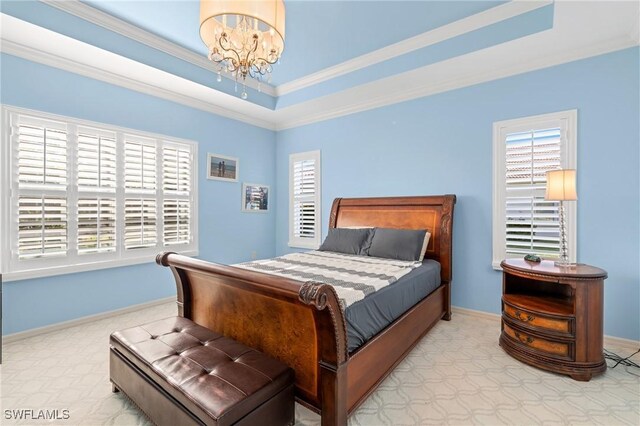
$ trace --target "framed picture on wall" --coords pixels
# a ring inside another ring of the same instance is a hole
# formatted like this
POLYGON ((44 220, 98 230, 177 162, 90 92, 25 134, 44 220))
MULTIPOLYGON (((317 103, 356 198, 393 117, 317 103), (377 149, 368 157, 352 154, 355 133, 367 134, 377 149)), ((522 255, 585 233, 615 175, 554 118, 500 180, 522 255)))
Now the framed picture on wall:
POLYGON ((242 192, 242 211, 247 212, 267 212, 269 205, 269 186, 265 185, 248 183, 243 183, 242 192))
POLYGON ((239 162, 238 158, 220 155, 219 154, 207 153, 207 178, 209 179, 226 181, 231 182, 238 182, 239 166, 239 162))

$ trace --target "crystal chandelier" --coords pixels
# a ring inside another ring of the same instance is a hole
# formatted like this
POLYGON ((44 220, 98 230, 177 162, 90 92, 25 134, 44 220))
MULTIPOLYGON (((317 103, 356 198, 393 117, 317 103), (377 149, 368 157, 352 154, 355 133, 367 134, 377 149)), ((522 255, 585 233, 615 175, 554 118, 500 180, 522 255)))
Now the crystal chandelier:
POLYGON ((218 65, 217 82, 222 81, 221 72, 228 72, 235 78, 236 86, 240 81, 243 86, 241 97, 247 100, 246 83, 247 76, 258 80, 258 89, 266 75, 269 83, 273 64, 277 63, 284 48, 285 24, 285 9, 283 0, 200 0, 200 35, 209 51, 208 58, 218 65))

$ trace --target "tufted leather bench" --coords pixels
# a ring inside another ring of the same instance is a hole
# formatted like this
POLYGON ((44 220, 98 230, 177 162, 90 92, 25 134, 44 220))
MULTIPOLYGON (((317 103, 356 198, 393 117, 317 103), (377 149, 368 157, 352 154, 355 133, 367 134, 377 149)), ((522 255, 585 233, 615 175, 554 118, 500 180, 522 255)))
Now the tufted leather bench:
POLYGON ((233 340, 220 335, 181 317, 173 317, 112 333, 110 340, 110 376, 115 392, 121 390, 157 425, 284 425, 293 424, 294 418, 293 370, 280 362, 233 340))

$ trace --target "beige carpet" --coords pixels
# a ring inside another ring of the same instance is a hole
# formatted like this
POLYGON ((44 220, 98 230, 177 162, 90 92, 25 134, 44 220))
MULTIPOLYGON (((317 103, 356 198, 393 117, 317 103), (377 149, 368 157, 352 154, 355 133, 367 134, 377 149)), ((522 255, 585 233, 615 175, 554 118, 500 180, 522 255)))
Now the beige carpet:
MULTIPOLYGON (((382 384, 349 420, 351 425, 483 424, 491 425, 578 424, 640 424, 640 379, 619 366, 586 383, 574 381, 566 377, 544 372, 522 364, 506 355, 498 345, 499 323, 457 313, 451 322, 440 322, 382 384)), ((4 346, 4 362, 1 368, 2 424, 144 425, 149 423, 121 394, 112 394, 108 378, 108 335, 115 330, 174 315, 175 304, 167 304, 15 342, 4 346), (8 419, 6 410, 68 410, 68 420, 49 421, 45 420, 16 421, 8 419)), ((297 405, 296 421, 300 425, 319 425, 319 416, 297 405)), ((623 355, 625 349, 606 347, 623 355)))

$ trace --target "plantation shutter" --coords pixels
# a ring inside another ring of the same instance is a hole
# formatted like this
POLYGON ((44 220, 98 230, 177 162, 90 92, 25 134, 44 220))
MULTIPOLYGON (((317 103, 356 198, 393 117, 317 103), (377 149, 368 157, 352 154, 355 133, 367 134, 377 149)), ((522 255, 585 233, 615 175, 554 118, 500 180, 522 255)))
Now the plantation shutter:
POLYGON ((188 149, 184 149, 172 147, 163 147, 163 189, 166 191, 173 191, 188 195, 191 188, 191 154, 188 149))
POLYGON ((63 130, 49 127, 44 121, 40 125, 36 124, 39 120, 27 120, 30 124, 21 124, 18 128, 18 179, 21 187, 27 187, 31 184, 38 184, 45 185, 51 189, 65 189, 67 182, 67 133, 63 130))
POLYGON ((154 141, 142 142, 137 140, 125 139, 125 189, 149 191, 154 191, 156 188, 156 147, 154 141))
POLYGON ((291 154, 289 166, 289 180, 290 184, 289 193, 290 197, 289 228, 289 245, 293 247, 310 248, 317 248, 320 244, 320 159, 320 150, 310 152, 291 154))
POLYGON ((79 195, 77 201, 77 249, 79 254, 116 252, 116 227, 117 205, 115 197, 117 150, 115 134, 111 132, 95 129, 79 127, 77 137, 77 181, 79 195))
POLYGON ((18 255, 21 260, 43 257, 65 255, 68 248, 67 224, 68 219, 67 202, 65 198, 44 196, 19 196, 18 209, 18 255))
POLYGON ((190 204, 189 200, 179 200, 165 199, 163 208, 164 226, 164 233, 163 238, 165 244, 178 244, 187 243, 191 240, 190 225, 190 204))
POLYGON ((125 156, 124 175, 125 191, 127 195, 124 204, 125 215, 124 220, 124 243, 125 249, 139 249, 156 246, 158 240, 157 231, 157 200, 144 194, 155 195, 157 179, 157 149, 154 141, 147 141, 127 135, 125 139, 125 156))
POLYGON ((34 111, 3 106, 1 115, 7 141, 0 150, 0 172, 1 185, 7 192, 7 200, 2 201, 3 218, 0 222, 0 253, 0 270, 10 279, 24 279, 149 261, 163 246, 184 254, 197 255, 198 246, 197 187, 197 143, 34 111))
POLYGON ((111 136, 103 136, 89 130, 80 130, 77 143, 78 153, 78 187, 109 189, 108 188, 116 188, 116 146, 115 135, 111 136))
POLYGON ((157 218, 156 200, 147 198, 139 199, 127 198, 125 201, 125 219, 124 244, 126 249, 136 249, 155 246, 157 242, 157 226, 156 222, 157 218))
POLYGON ((506 157, 505 238, 507 255, 521 256, 524 254, 533 253, 546 258, 556 258, 559 254, 560 231, 559 224, 559 202, 544 200, 547 171, 561 168, 561 128, 550 128, 511 133, 506 136, 506 157))
POLYGON ((81 254, 103 252, 114 252, 116 249, 116 202, 114 198, 109 198, 97 197, 95 198, 80 198, 78 201, 78 252, 81 254))
POLYGON ((315 183, 316 179, 316 169, 315 160, 310 159, 294 162, 293 169, 293 191, 294 205, 293 209, 294 221, 294 237, 299 238, 307 238, 314 239, 316 230, 316 187, 315 183))
POLYGON ((65 255, 68 249, 68 210, 65 192, 67 188, 67 137, 66 126, 62 123, 53 122, 26 117, 21 117, 17 126, 17 167, 15 171, 17 179, 17 255, 20 260, 65 255))
POLYGON ((187 244, 192 240, 191 229, 191 219, 192 215, 190 198, 191 188, 191 172, 192 156, 189 149, 168 145, 163 148, 163 189, 166 197, 163 203, 163 242, 168 245, 181 244, 187 244))

